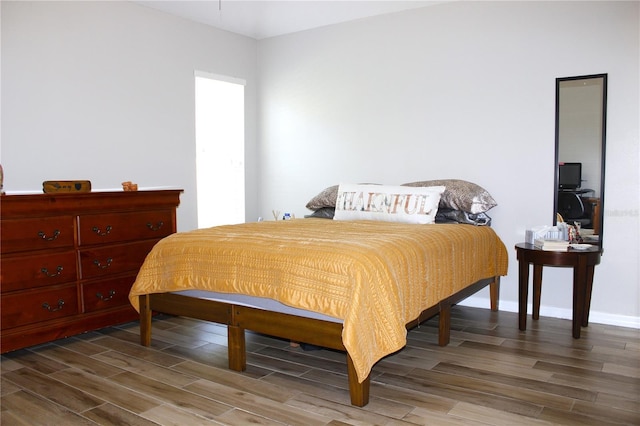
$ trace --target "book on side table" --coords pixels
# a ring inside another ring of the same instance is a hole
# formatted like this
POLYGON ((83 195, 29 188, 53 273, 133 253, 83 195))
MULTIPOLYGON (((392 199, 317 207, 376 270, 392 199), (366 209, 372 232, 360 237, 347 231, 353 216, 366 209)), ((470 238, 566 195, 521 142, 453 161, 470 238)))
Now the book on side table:
POLYGON ((558 239, 536 239, 534 243, 534 247, 547 251, 567 251, 569 245, 569 241, 558 239))

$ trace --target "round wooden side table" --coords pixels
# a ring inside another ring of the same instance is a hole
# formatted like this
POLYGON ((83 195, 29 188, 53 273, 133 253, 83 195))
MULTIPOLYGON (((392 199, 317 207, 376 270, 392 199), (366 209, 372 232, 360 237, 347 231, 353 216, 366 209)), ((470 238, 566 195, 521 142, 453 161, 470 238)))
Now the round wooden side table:
POLYGON ((563 267, 573 267, 573 315, 572 334, 575 339, 580 338, 581 326, 587 327, 588 322, 595 266, 600 263, 602 251, 598 246, 581 250, 570 248, 565 251, 547 251, 540 249, 529 243, 520 243, 515 245, 519 267, 519 330, 526 330, 529 269, 529 265, 533 264, 533 310, 532 317, 535 321, 539 318, 540 300, 542 280, 542 266, 563 267))

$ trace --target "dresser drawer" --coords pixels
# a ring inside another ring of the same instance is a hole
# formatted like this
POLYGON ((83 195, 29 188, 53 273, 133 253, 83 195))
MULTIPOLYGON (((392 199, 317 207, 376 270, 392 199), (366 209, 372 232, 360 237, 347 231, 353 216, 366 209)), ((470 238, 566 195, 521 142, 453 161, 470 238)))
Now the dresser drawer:
POLYGON ((80 271, 81 279, 87 279, 129 272, 137 272, 151 249, 157 242, 157 240, 152 240, 135 243, 121 244, 82 249, 80 251, 80 271))
POLYGON ((68 247, 74 247, 74 216, 55 216, 46 218, 12 219, 7 219, 0 222, 0 231, 1 237, 0 249, 3 254, 6 253, 68 247))
POLYGON ((0 276, 1 288, 2 293, 18 290, 59 284, 67 282, 74 282, 77 280, 76 257, 76 251, 50 252, 44 251, 35 255, 15 256, 3 256, 0 260, 0 276))
POLYGON ((128 297, 130 289, 135 279, 135 275, 116 279, 101 280, 82 284, 82 295, 84 312, 91 312, 103 309, 107 309, 120 306, 129 305, 129 301, 128 297))
POLYGON ((171 210, 160 210, 158 211, 149 211, 105 214, 83 215, 79 217, 79 244, 82 246, 148 239, 159 239, 169 235, 173 232, 173 216, 171 210))
POLYGON ((29 324, 78 314, 78 300, 76 283, 72 284, 45 288, 9 294, 3 294, 1 298, 2 320, 2 328, 6 329, 29 324))

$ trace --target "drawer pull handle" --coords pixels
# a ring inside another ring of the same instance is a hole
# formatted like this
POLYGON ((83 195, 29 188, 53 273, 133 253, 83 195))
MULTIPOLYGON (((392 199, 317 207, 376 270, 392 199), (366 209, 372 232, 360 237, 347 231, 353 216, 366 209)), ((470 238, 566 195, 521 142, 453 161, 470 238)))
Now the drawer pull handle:
POLYGON ((60 234, 60 230, 56 229, 51 237, 47 237, 46 233, 44 231, 40 231, 38 232, 38 236, 42 239, 46 241, 52 241, 57 239, 60 234))
POLYGON ((61 275, 63 268, 63 267, 59 265, 56 269, 56 272, 52 273, 49 273, 48 269, 45 267, 41 268, 41 271, 45 276, 50 277, 55 277, 61 275))
POLYGON ((53 307, 47 303, 43 303, 42 307, 50 312, 54 312, 58 311, 62 309, 65 303, 63 299, 59 299, 57 305, 57 307, 53 307))
POLYGON ((153 231, 157 231, 161 229, 164 224, 163 221, 160 221, 154 226, 151 222, 147 223, 147 227, 151 230, 153 231))
POLYGON ((112 229, 112 227, 111 225, 107 225, 104 232, 98 227, 96 226, 93 227, 92 230, 95 233, 100 236, 105 236, 109 234, 112 229))
POLYGON ((107 258, 106 262, 107 263, 103 265, 100 261, 96 259, 93 262, 98 268, 105 269, 111 266, 111 264, 113 260, 112 258, 107 258))
POLYGON ((115 295, 117 293, 113 289, 109 291, 108 296, 104 296, 101 292, 97 292, 96 295, 96 297, 102 301, 108 301, 112 299, 115 295))

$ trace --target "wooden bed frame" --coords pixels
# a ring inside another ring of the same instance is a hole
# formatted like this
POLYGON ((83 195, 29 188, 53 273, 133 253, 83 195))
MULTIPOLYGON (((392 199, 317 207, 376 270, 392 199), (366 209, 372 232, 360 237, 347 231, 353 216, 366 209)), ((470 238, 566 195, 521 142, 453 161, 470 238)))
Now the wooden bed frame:
MULTIPOLYGON (((246 359, 245 330, 250 330, 260 333, 347 352, 342 342, 342 323, 309 318, 212 300, 181 295, 173 293, 158 293, 139 296, 140 306, 140 336, 142 345, 147 346, 151 345, 151 327, 152 311, 226 324, 228 329, 228 350, 229 368, 236 371, 244 371, 246 367, 246 359)), ((500 277, 491 277, 474 283, 425 310, 417 318, 406 325, 409 330, 439 313, 439 333, 438 342, 440 346, 448 345, 450 338, 450 325, 451 307, 488 285, 490 285, 491 310, 498 311, 498 305, 500 277)), ((362 382, 358 381, 351 357, 347 354, 347 370, 351 404, 360 407, 365 406, 369 401, 370 376, 362 382)))

